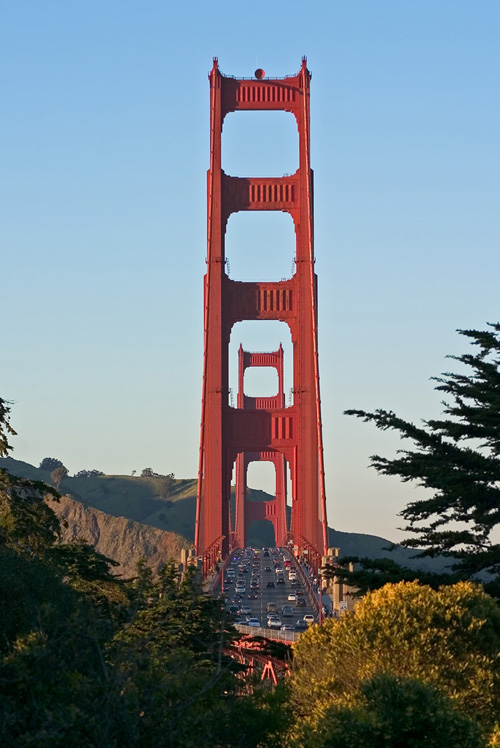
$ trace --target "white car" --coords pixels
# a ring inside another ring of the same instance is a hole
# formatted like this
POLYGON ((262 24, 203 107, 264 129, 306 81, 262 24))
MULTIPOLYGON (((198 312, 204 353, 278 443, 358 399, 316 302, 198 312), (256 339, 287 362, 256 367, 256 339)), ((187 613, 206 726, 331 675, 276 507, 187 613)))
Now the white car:
POLYGON ((274 618, 272 618, 268 619, 268 624, 267 624, 269 629, 281 629, 282 625, 282 623, 278 616, 274 618))
POLYGON ((242 606, 240 610, 241 614, 250 616, 252 612, 252 608, 249 606, 242 606))
POLYGON ((247 624, 249 627, 253 627, 260 628, 260 623, 259 619, 255 618, 250 618, 247 623, 247 624))
POLYGON ((288 601, 296 601, 297 597, 296 593, 292 592, 291 591, 288 595, 288 601))
POLYGON ((315 619, 313 615, 311 614, 306 614, 305 616, 304 614, 303 620, 309 625, 313 624, 315 621, 315 619))

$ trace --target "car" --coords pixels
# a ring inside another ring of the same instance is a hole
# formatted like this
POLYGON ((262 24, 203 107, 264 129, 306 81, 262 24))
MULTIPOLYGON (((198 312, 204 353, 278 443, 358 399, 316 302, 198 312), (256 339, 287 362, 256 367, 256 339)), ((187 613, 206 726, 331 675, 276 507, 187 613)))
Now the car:
POLYGON ((311 614, 306 614, 305 616, 304 614, 303 620, 309 625, 313 624, 315 621, 315 617, 311 614))
POLYGON ((297 597, 297 596, 295 592, 290 592, 288 595, 288 600, 291 601, 296 601, 297 597))
POLYGON ((287 617, 293 616, 293 610, 291 606, 289 605, 283 605, 281 611, 282 616, 287 617))
POLYGON ((247 599, 251 600, 258 599, 258 594, 256 591, 252 591, 248 594, 247 599))
POLYGON ((250 618, 250 616, 240 614, 236 617, 235 624, 246 625, 248 625, 248 622, 250 618))
POLYGON ((264 570, 266 572, 271 572, 272 570, 270 566, 266 566, 264 570))
POLYGON ((295 603, 295 606, 298 607, 306 607, 306 602, 305 598, 297 596, 295 603))
POLYGON ((272 581, 268 581, 266 585, 267 588, 275 588, 275 583, 272 581))
POLYGON ((282 625, 282 623, 279 617, 273 617, 275 618, 268 619, 267 625, 269 629, 281 629, 282 625))
POLYGON ((247 621, 247 625, 250 627, 253 627, 260 628, 260 624, 261 626, 259 619, 255 618, 251 618, 247 621))
POLYGON ((276 583, 278 585, 285 585, 285 581, 283 577, 278 577, 276 583))
POLYGON ((273 602, 268 602, 267 605, 267 612, 270 613, 277 613, 278 609, 277 603, 273 602))
POLYGON ((252 611, 252 609, 250 606, 246 605, 242 605, 240 611, 241 609, 241 614, 246 615, 251 615, 252 611))
POLYGON ((239 613, 240 607, 240 606, 236 604, 233 604, 229 606, 229 613, 233 615, 237 615, 239 613))
POLYGON ((298 631, 302 631, 307 630, 308 626, 307 622, 303 619, 298 619, 295 625, 295 630, 298 631))
POLYGON ((281 627, 281 631, 286 632, 292 632, 296 630, 292 624, 284 623, 281 627))

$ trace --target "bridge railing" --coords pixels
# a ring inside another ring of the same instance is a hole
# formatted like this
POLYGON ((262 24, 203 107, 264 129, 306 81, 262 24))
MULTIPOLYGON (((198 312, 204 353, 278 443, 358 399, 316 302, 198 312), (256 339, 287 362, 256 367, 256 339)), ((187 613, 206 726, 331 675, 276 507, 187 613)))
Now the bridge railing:
POLYGON ((253 627, 242 624, 235 624, 235 627, 240 633, 252 636, 261 636, 267 639, 270 639, 290 644, 296 641, 302 632, 294 632, 288 631, 284 632, 280 630, 265 628, 267 627, 253 627))

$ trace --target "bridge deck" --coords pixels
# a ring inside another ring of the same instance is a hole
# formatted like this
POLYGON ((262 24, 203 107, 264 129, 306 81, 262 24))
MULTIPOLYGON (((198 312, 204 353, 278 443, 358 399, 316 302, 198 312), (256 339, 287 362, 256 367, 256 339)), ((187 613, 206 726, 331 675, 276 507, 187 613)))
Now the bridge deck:
POLYGON ((304 616, 311 616, 318 622, 319 607, 316 595, 312 588, 306 575, 289 550, 270 548, 261 550, 247 549, 238 549, 233 551, 225 566, 214 594, 224 594, 227 600, 226 606, 234 616, 238 630, 245 634, 259 636, 292 644, 304 629, 299 621, 304 621, 304 616), (276 622, 270 626, 267 619, 269 608, 274 608, 280 622, 280 629, 276 622), (249 625, 249 619, 256 619, 259 625, 249 625), (295 594, 301 601, 290 599, 295 594), (237 592, 244 582, 244 591, 237 592), (282 629, 281 625, 290 627, 282 629))

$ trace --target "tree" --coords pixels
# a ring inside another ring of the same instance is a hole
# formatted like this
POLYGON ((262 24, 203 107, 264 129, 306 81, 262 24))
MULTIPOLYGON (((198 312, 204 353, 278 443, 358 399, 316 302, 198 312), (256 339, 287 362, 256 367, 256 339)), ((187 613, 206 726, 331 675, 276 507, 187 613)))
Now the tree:
MULTIPOLYGON (((114 563, 83 542, 62 543, 59 522, 46 499, 59 497, 55 489, 42 483, 20 479, 0 469, 0 746, 23 748, 80 748, 89 746, 179 748, 280 747, 288 713, 285 688, 271 692, 256 685, 253 695, 246 693, 245 669, 225 651, 237 634, 227 617, 223 601, 203 594, 197 569, 190 566, 181 580, 175 562, 169 563, 155 581, 149 568, 142 561, 135 580, 122 581, 111 574, 114 563)), ((0 436, 6 436, 1 450, 8 450, 8 406, 0 416, 0 436)))
POLYGON ((12 448, 9 444, 8 439, 9 435, 17 435, 10 424, 10 404, 4 399, 0 398, 0 457, 7 457, 9 452, 12 448))
POLYGON ((67 476, 68 472, 67 468, 63 466, 58 467, 51 472, 51 478, 55 485, 58 491, 61 483, 67 476))
POLYGON ((85 469, 83 469, 74 475, 74 477, 79 478, 85 478, 98 477, 104 475, 104 473, 103 472, 96 469, 89 470, 85 469))
MULTIPOLYGON (((434 708, 422 706, 421 717, 432 722, 441 715, 453 711, 459 724, 459 714, 465 715, 464 728, 472 720, 476 725, 469 733, 481 732, 484 738, 493 732, 500 708, 500 611, 495 601, 477 585, 467 582, 444 586, 437 591, 414 582, 388 585, 365 596, 357 605, 353 614, 347 614, 338 620, 329 619, 321 626, 312 626, 295 644, 292 678, 292 705, 304 726, 296 723, 295 731, 305 745, 317 745, 337 745, 335 741, 321 742, 322 729, 328 725, 328 714, 333 735, 349 710, 361 729, 360 723, 367 719, 372 726, 387 709, 390 699, 387 694, 393 689, 395 701, 424 705, 435 691, 441 695, 434 708), (387 676, 385 683, 375 680, 380 676, 387 676)), ((398 726, 395 721, 399 710, 394 707, 393 726, 395 735, 412 725, 413 732, 420 730, 418 719, 411 711, 403 713, 404 719, 398 726)), ((423 745, 408 742, 369 743, 365 745, 423 745)), ((464 745, 483 745, 479 742, 464 745)), ((363 742, 349 744, 363 746, 363 742)))
POLYGON ((49 473, 58 468, 63 466, 63 462, 55 458, 50 457, 46 457, 40 462, 39 469, 43 470, 49 473))
POLYGON ((301 730, 300 745, 306 745, 310 748, 397 748, 466 748, 486 748, 487 741, 478 724, 471 718, 461 713, 449 698, 435 687, 415 679, 401 678, 387 674, 378 674, 363 682, 356 696, 349 705, 332 705, 326 709, 320 722, 314 725, 304 725, 301 730))
POLYGON ((500 324, 496 323, 487 331, 459 330, 479 349, 476 353, 449 357, 466 367, 465 373, 446 373, 436 378, 438 391, 444 392, 450 400, 444 403, 443 418, 424 421, 420 427, 402 419, 391 411, 379 410, 372 413, 348 409, 347 414, 359 417, 383 430, 394 430, 414 443, 414 449, 403 449, 392 459, 375 455, 371 457, 371 464, 380 474, 399 476, 404 482, 413 481, 432 492, 432 496, 408 504, 400 514, 408 524, 403 528, 414 535, 401 544, 407 547, 420 549, 417 557, 442 555, 449 558, 452 573, 450 580, 474 578, 481 572, 490 575, 489 590, 500 595, 500 546, 491 535, 500 522, 500 324))
POLYGON ((168 500, 175 488, 175 479, 172 474, 166 476, 159 479, 157 488, 159 497, 163 500, 168 500))

